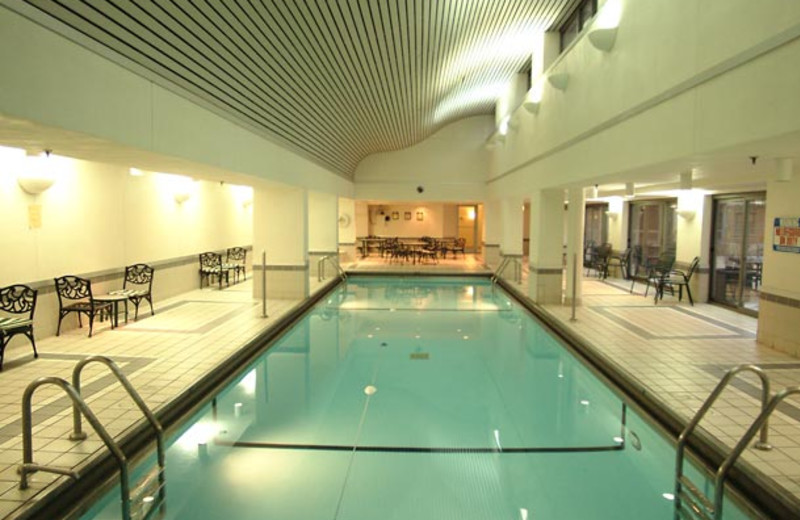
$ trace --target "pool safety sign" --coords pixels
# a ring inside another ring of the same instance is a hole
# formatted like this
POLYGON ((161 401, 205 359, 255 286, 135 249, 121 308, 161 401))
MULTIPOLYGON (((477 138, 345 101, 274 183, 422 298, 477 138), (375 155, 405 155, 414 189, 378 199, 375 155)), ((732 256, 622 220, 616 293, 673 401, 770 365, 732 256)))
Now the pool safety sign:
POLYGON ((774 218, 773 250, 781 252, 789 252, 800 253, 800 218, 796 217, 774 218))

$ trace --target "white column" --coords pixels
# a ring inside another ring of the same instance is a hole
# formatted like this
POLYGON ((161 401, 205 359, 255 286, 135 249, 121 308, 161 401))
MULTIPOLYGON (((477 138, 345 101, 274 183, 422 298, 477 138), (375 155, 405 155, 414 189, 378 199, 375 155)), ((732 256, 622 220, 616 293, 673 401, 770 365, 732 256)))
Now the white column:
POLYGON ((556 303, 562 303, 563 258, 563 244, 564 194, 563 190, 548 190, 542 191, 536 190, 530 197, 529 271, 528 286, 528 296, 534 301, 541 304, 556 303))
POLYGON ((500 245, 502 229, 500 201, 496 199, 489 199, 483 204, 484 210, 484 230, 483 253, 484 264, 495 268, 499 263, 500 259, 500 245))
POLYGON ((357 260, 356 246, 356 205, 354 199, 346 198, 339 198, 339 238, 338 247, 341 263, 348 263, 357 260))
POLYGON ((699 302, 707 302, 709 283, 709 263, 708 253, 710 249, 711 229, 711 209, 713 205, 711 196, 705 196, 700 190, 683 190, 678 194, 677 220, 676 268, 686 270, 694 257, 700 257, 699 271, 694 274, 690 287, 694 301, 699 302))
POLYGON ((307 297, 309 292, 308 237, 308 195, 305 189, 265 184, 254 186, 253 209, 253 249, 254 297, 261 298, 262 277, 261 258, 262 251, 266 251, 267 263, 267 294, 269 298, 279 298, 296 299, 307 297))
POLYGON ((338 257, 338 196, 334 194, 308 191, 308 252, 310 276, 314 277, 318 275, 317 269, 318 260, 326 256, 338 257))
POLYGON ((567 270, 566 274, 567 280, 565 301, 571 304, 574 293, 576 305, 580 305, 582 298, 582 262, 584 235, 585 205, 585 198, 584 187, 569 188, 569 200, 567 221, 567 270), (576 272, 576 284, 573 289, 573 272, 576 272))
POLYGON ((500 245, 503 256, 521 256, 523 243, 523 198, 504 198, 501 203, 502 215, 502 232, 500 245))

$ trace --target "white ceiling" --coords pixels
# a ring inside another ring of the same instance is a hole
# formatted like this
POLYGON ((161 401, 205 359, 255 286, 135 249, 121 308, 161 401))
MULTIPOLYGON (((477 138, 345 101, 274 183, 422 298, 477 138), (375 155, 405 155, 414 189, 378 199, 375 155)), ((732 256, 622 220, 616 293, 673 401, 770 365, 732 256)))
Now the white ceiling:
POLYGON ((258 129, 340 175, 350 179, 357 164, 369 154, 405 148, 425 139, 444 125, 467 116, 493 113, 495 101, 512 76, 528 67, 535 33, 555 27, 575 0, 225 0, 25 0, 29 4, 100 44, 210 103, 230 116, 258 129))

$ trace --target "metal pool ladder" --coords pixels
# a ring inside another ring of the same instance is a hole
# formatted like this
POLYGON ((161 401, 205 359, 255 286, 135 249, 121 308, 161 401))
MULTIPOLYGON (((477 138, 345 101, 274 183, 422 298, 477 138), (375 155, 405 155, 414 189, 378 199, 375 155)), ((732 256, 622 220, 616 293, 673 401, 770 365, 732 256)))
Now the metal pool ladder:
POLYGON ((88 435, 82 431, 81 414, 85 417, 117 461, 120 469, 120 484, 122 499, 122 520, 148 519, 154 511, 165 509, 165 459, 163 429, 154 415, 113 360, 103 356, 91 356, 80 361, 73 369, 72 384, 58 377, 42 377, 30 383, 23 394, 22 411, 23 445, 23 462, 18 469, 20 476, 20 489, 28 489, 28 475, 38 471, 48 472, 68 476, 77 480, 80 474, 69 468, 42 465, 33 462, 32 431, 32 410, 31 403, 34 391, 43 385, 54 385, 64 390, 73 403, 73 431, 69 438, 73 440, 84 440, 88 435), (157 447, 157 466, 138 482, 132 493, 130 487, 127 457, 87 405, 80 393, 80 376, 83 368, 93 362, 100 363, 108 367, 142 412, 155 431, 157 447))
POLYGON ((760 438, 753 447, 767 451, 772 448, 768 441, 768 419, 777 406, 787 397, 794 394, 800 394, 800 387, 789 387, 770 398, 770 383, 767 374, 760 368, 753 365, 739 365, 726 373, 678 438, 676 454, 675 483, 675 520, 687 519, 714 520, 721 520, 724 494, 724 486, 729 472, 755 435, 760 430, 760 438), (749 371, 758 375, 762 383, 762 410, 718 468, 715 475, 713 501, 683 473, 685 448, 689 437, 722 392, 736 375, 744 371, 749 371))
POLYGON ((318 277, 318 281, 322 282, 325 278, 325 262, 326 260, 336 269, 338 274, 342 276, 343 279, 347 280, 347 275, 343 268, 339 264, 338 260, 334 261, 333 255, 325 255, 319 259, 317 265, 318 277))
POLYGON ((505 256, 492 276, 490 280, 493 284, 496 283, 504 271, 510 263, 515 263, 515 280, 517 284, 521 283, 521 275, 522 267, 518 259, 514 257, 505 256))

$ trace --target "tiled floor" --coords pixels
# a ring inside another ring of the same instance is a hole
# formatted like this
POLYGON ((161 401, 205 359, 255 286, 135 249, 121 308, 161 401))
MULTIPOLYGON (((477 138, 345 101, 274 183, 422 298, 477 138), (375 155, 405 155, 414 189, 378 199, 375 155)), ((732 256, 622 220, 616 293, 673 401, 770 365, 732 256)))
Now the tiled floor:
MULTIPOLYGON (((151 407, 159 408, 300 302, 283 300, 269 301, 270 318, 260 318, 260 303, 252 299, 250 281, 223 290, 199 289, 158 303, 155 315, 110 331, 106 322, 97 327, 95 337, 87 338, 85 328, 38 341, 40 358, 34 361, 27 343, 9 348, 4 370, 0 375, 0 517, 14 518, 28 500, 36 500, 57 477, 44 473, 33 474, 31 490, 19 491, 16 467, 21 461, 20 404, 23 388, 38 376, 51 375, 69 379, 73 365, 88 354, 104 354, 116 360, 151 407)), ((584 301, 574 325, 569 322, 570 308, 560 305, 548 305, 545 310, 569 326, 641 385, 643 389, 687 418, 697 409, 727 368, 742 363, 756 363, 769 371, 775 389, 800 384, 800 360, 758 345, 755 340, 756 320, 715 305, 678 303, 668 296, 655 307, 652 299, 628 293, 628 287, 586 278, 583 283, 584 301)), ((42 387, 35 395, 34 443, 37 462, 76 466, 101 447, 95 435, 78 444, 66 439, 71 427, 70 407, 56 388, 42 387)), ((796 401, 775 415, 771 423, 772 452, 748 450, 745 458, 792 493, 800 497, 800 408, 796 401)), ((99 365, 88 366, 83 381, 90 405, 113 435, 119 435, 141 418, 139 412, 99 365)), ((706 429, 722 441, 732 445, 758 410, 757 382, 748 376, 724 394, 709 416, 706 429)), ((361 258, 346 268, 355 272, 489 272, 478 257, 468 255, 463 259, 442 261, 438 264, 391 264, 377 257, 361 258)), ((520 284, 512 283, 525 295, 526 276, 520 284)), ((312 291, 321 285, 313 278, 312 291)))
MULTIPOLYGON (((545 310, 575 332, 640 385, 641 389, 663 405, 688 419, 696 412, 727 370, 740 364, 754 364, 764 369, 770 377, 773 392, 800 385, 800 360, 756 343, 757 319, 715 305, 698 303, 693 306, 667 294, 656 306, 652 297, 643 297, 644 285, 639 285, 630 293, 630 283, 619 280, 602 281, 595 278, 583 278, 583 304, 576 311, 577 322, 570 322, 571 307, 564 305, 545 305, 545 310)), ((747 448, 742 457, 800 499, 800 399, 788 399, 770 419, 770 442, 774 447, 770 452, 747 448)), ((757 376, 746 372, 722 394, 701 425, 719 441, 730 447, 736 443, 760 410, 760 382, 757 376)), ((511 283, 524 296, 527 291, 527 276, 523 275, 522 284, 511 283)))
MULTIPOLYGON (((246 281, 221 290, 211 288, 193 291, 156 303, 156 316, 146 316, 111 330, 107 321, 95 326, 93 338, 87 338, 87 327, 37 341, 40 359, 34 359, 28 342, 9 347, 0 380, 0 486, 0 518, 12 518, 21 512, 28 501, 35 501, 48 491, 48 485, 61 477, 41 472, 31 475, 31 489, 20 491, 16 467, 22 461, 20 408, 23 391, 30 382, 41 376, 55 376, 70 380, 72 369, 78 361, 90 355, 105 355, 115 360, 152 410, 172 399, 295 306, 300 301, 272 300, 268 302, 269 318, 261 318, 261 302, 253 300, 251 281, 246 281)), ((82 463, 96 451, 106 452, 94 433, 87 440, 77 443, 67 439, 71 426, 71 409, 65 394, 54 386, 42 386, 35 392, 33 401, 34 419, 33 439, 34 459, 37 463, 73 467, 82 463)), ((88 404, 112 436, 118 436, 143 416, 105 368, 99 364, 89 364, 83 372, 82 389, 88 404)), ((323 285, 314 278, 311 282, 312 293, 323 285)))

